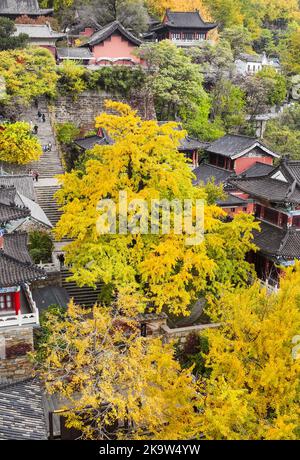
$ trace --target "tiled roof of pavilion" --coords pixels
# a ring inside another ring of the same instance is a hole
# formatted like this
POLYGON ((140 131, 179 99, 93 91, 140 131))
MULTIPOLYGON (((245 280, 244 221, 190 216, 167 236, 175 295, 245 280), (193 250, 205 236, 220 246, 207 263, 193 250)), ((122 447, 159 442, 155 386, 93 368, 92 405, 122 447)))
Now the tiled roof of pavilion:
POLYGON ((204 29, 209 30, 213 29, 217 27, 217 23, 205 22, 200 15, 199 11, 187 12, 176 12, 168 10, 166 12, 165 22, 158 25, 154 25, 152 29, 154 31, 161 29, 167 26, 173 28, 177 28, 184 29, 184 28, 191 29, 189 28, 198 29, 204 29))
POLYGON ((111 145, 114 143, 112 139, 104 129, 103 131, 103 135, 102 137, 97 135, 90 136, 83 138, 76 139, 74 142, 75 144, 84 150, 90 150, 97 145, 111 145))
POLYGON ((242 155, 242 154, 246 153, 257 146, 262 149, 268 154, 278 159, 279 155, 269 149, 257 138, 248 136, 231 134, 227 134, 222 137, 211 143, 207 149, 207 152, 212 153, 219 154, 233 159, 242 155))
POLYGON ((119 21, 114 21, 93 34, 85 44, 81 45, 82 47, 89 46, 93 46, 98 44, 102 42, 108 38, 116 32, 118 32, 132 43, 136 45, 140 45, 142 43, 141 40, 136 37, 127 30, 122 25, 119 21))
POLYGON ((16 199, 16 189, 13 187, 0 187, 0 225, 8 223, 8 222, 28 217, 30 215, 30 211, 27 207, 23 206, 18 206, 15 201, 16 199))
POLYGON ((193 181, 193 185, 197 185, 201 183, 205 185, 210 181, 214 179, 216 186, 227 181, 231 177, 236 175, 233 171, 226 170, 222 168, 212 165, 205 163, 202 163, 196 168, 193 171, 196 177, 193 181))
POLYGON ((229 181, 234 186, 252 196, 276 203, 291 203, 296 204, 300 203, 300 161, 283 159, 278 167, 272 169, 267 175, 259 177, 241 177, 229 181))
POLYGON ((47 435, 46 422, 43 408, 42 397, 42 391, 39 383, 34 380, 30 379, 24 381, 8 385, 4 385, 0 386, 0 440, 47 440, 47 435))
POLYGON ((254 242, 259 248, 265 254, 292 260, 300 258, 300 231, 294 228, 286 229, 282 229, 274 226, 265 222, 260 222, 261 231, 254 231, 254 242))
POLYGON ((255 177, 259 177, 268 175, 269 173, 275 169, 275 166, 266 164, 260 162, 256 162, 256 163, 245 171, 241 173, 238 177, 248 177, 246 178, 255 177))
POLYGON ((23 233, 14 233, 10 234, 4 234, 3 238, 4 240, 3 249, 0 249, 0 287, 6 287, 18 285, 24 282, 30 282, 38 279, 42 279, 46 278, 46 274, 44 271, 33 264, 27 248, 27 234, 23 233))
POLYGON ((0 185, 7 186, 14 186, 18 192, 30 199, 36 202, 36 196, 32 176, 26 175, 18 175, 2 173, 0 171, 0 185))
POLYGON ((21 34, 26 34, 32 39, 51 39, 56 40, 66 37, 66 34, 53 31, 50 25, 46 24, 15 24, 16 30, 13 35, 17 36, 21 34))

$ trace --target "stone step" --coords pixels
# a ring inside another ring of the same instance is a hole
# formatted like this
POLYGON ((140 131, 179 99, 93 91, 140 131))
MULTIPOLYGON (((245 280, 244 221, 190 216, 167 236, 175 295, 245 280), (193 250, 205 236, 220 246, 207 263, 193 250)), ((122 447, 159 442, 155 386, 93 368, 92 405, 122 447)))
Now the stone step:
POLYGON ((67 278, 72 275, 67 269, 63 269, 61 272, 62 285, 66 290, 71 298, 73 298, 75 302, 82 306, 91 307, 98 302, 98 297, 101 291, 103 285, 101 284, 97 285, 96 289, 86 286, 82 287, 78 287, 74 281, 67 281, 67 278))

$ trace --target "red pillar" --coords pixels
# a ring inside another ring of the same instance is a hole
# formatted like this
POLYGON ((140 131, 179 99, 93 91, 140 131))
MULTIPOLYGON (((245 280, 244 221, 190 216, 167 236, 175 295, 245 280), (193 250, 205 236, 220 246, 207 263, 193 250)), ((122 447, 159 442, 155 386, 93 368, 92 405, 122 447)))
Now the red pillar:
POLYGON ((14 303, 16 315, 18 315, 20 311, 21 307, 20 290, 14 293, 14 303))

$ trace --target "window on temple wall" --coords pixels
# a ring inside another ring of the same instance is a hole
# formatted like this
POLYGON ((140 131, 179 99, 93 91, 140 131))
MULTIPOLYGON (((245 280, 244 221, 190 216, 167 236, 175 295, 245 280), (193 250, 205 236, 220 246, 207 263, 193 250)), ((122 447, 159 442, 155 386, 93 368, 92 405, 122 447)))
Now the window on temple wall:
POLYGON ((187 41, 192 41, 193 39, 193 33, 184 33, 183 35, 183 39, 187 41))
POLYGON ((12 295, 10 294, 0 294, 0 312, 6 311, 8 310, 12 310, 13 308, 12 295))
POLYGON ((181 38, 181 34, 179 33, 173 33, 172 36, 173 40, 180 40, 181 38))

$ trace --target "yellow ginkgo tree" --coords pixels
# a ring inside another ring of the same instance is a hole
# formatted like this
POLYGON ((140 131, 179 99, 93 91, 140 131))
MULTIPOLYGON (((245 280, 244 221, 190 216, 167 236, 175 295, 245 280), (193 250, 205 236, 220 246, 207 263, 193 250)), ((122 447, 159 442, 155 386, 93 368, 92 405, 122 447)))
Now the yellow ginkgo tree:
POLYGON ((300 281, 300 266, 298 262, 294 268, 289 268, 281 282, 279 293, 269 294, 257 284, 249 288, 239 289, 232 293, 224 293, 211 312, 213 319, 218 319, 222 324, 220 328, 206 332, 209 343, 209 352, 206 358, 206 366, 210 371, 210 378, 203 380, 203 395, 201 403, 201 430, 207 439, 262 440, 276 440, 299 439, 300 433, 300 281))
POLYGON ((75 281, 80 285, 95 286, 96 282, 112 283, 117 290, 122 286, 131 286, 134 292, 142 293, 148 306, 157 311, 167 308, 174 313, 189 314, 189 304, 205 293, 216 295, 221 287, 231 288, 248 280, 250 265, 244 260, 246 252, 254 248, 252 241, 252 229, 257 227, 252 216, 241 214, 230 222, 224 222, 225 212, 213 204, 206 204, 207 195, 205 189, 192 186, 193 175, 187 160, 177 149, 184 134, 174 122, 159 124, 154 120, 144 121, 128 105, 110 101, 105 105, 110 112, 101 114, 96 120, 96 126, 106 130, 113 141, 111 145, 97 146, 89 152, 82 167, 64 175, 60 180, 62 187, 57 194, 63 213, 55 231, 59 238, 68 237, 74 240, 66 247, 66 261, 70 266, 75 281), (150 232, 151 204, 154 199, 177 200, 181 203, 188 199, 194 206, 197 200, 204 200, 204 239, 201 244, 187 244, 187 232, 178 233, 172 224, 169 232, 150 232), (126 192, 128 203, 137 198, 148 205, 149 215, 147 219, 149 232, 136 232, 121 233, 117 225, 116 233, 99 234, 97 224, 100 214, 98 207, 99 200, 113 200, 118 211, 120 206, 119 192, 126 192))
POLYGON ((26 164, 39 159, 42 153, 42 148, 40 143, 36 137, 32 135, 30 125, 25 122, 16 122, 14 123, 0 125, 0 161, 17 164, 26 164))
POLYGON ((77 428, 82 434, 83 439, 105 440, 110 439, 189 439, 197 435, 198 417, 193 407, 197 393, 197 386, 189 369, 182 371, 179 364, 175 359, 172 345, 165 344, 158 338, 141 338, 139 323, 133 318, 137 311, 132 303, 129 308, 121 294, 120 305, 115 305, 114 311, 96 305, 92 310, 83 309, 71 303, 68 307, 67 313, 59 315, 49 311, 41 324, 45 339, 40 344, 34 356, 38 369, 38 373, 49 394, 57 394, 65 401, 60 408, 67 421, 67 427, 77 428), (126 309, 118 310, 121 304, 126 304, 126 309))

